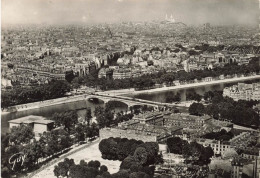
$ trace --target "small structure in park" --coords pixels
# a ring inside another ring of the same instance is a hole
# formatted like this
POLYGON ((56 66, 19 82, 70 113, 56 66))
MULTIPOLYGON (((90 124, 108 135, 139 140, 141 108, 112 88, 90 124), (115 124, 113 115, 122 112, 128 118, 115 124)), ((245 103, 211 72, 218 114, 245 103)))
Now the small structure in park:
POLYGON ((16 126, 17 127, 23 124, 28 125, 32 127, 34 132, 36 136, 43 132, 50 131, 54 128, 54 121, 50 120, 47 120, 45 117, 33 115, 28 115, 30 116, 27 116, 12 120, 8 121, 9 122, 9 126, 10 130, 11 128, 16 126))

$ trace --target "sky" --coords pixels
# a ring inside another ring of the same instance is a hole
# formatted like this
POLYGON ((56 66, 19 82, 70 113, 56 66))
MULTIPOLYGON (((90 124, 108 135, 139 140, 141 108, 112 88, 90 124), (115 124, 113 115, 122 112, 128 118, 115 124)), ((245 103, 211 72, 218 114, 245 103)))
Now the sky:
POLYGON ((237 24, 242 25, 255 25, 259 23, 259 0, 2 0, 1 15, 2 25, 7 24, 77 24, 100 23, 110 23, 126 21, 141 21, 164 20, 167 13, 168 17, 172 14, 175 20, 189 24, 197 25, 209 22, 209 23, 217 25, 237 24))

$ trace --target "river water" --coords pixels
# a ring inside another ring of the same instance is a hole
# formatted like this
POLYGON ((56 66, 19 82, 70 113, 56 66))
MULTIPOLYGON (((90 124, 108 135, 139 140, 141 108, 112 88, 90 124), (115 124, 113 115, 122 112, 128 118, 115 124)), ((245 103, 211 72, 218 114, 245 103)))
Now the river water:
MULTIPOLYGON (((239 82, 232 82, 228 83, 222 83, 209 85, 201 86, 196 87, 192 88, 178 89, 161 91, 157 92, 149 93, 143 93, 135 95, 130 94, 126 96, 137 98, 140 99, 141 99, 159 102, 165 103, 166 101, 167 96, 171 95, 175 95, 178 93, 179 93, 181 97, 181 101, 186 101, 186 95, 190 93, 196 92, 197 94, 204 95, 205 92, 210 91, 223 91, 224 88, 230 86, 237 84, 239 82)), ((260 82, 260 79, 258 79, 254 80, 240 81, 240 83, 244 82, 247 83, 251 83, 260 82)))
MULTIPOLYGON (((97 106, 104 106, 104 103, 100 102, 94 102, 86 100, 84 101, 79 101, 51 106, 35 109, 25 111, 21 111, 4 114, 1 114, 1 133, 5 133, 8 131, 8 127, 9 127, 8 121, 14 119, 30 115, 36 115, 43 116, 49 118, 53 113, 57 112, 61 112, 73 110, 77 110, 78 116, 81 117, 85 117, 86 109, 88 107, 90 107, 92 112, 92 116, 94 116, 93 112, 97 106)), ((184 101, 186 100, 186 94, 193 92, 195 92, 201 95, 208 91, 221 91, 225 88, 224 87, 232 85, 237 83, 238 82, 232 83, 223 83, 211 85, 201 86, 193 88, 179 89, 150 93, 144 93, 136 95, 127 95, 129 96, 141 99, 143 99, 160 102, 165 102, 168 95, 176 94, 179 92, 181 96, 181 100, 184 101)), ((127 109, 127 105, 123 104, 119 105, 117 103, 117 107, 115 108, 115 112, 124 111, 128 110, 127 109)), ((260 80, 253 80, 249 81, 246 81, 251 83, 255 82, 259 82, 260 80)))

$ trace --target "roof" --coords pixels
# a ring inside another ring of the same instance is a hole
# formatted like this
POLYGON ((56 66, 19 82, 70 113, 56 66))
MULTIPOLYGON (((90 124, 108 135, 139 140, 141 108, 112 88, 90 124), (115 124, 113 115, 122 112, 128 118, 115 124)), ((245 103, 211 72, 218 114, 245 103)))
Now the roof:
POLYGON ((55 122, 51 120, 48 120, 44 117, 42 116, 31 115, 27 116, 16 119, 8 121, 10 123, 23 124, 21 123, 28 124, 33 123, 42 124, 46 125, 50 123, 51 123, 55 122))
POLYGON ((198 121, 203 121, 201 120, 205 121, 211 119, 211 117, 207 115, 201 116, 197 116, 181 113, 176 113, 169 115, 165 115, 164 118, 166 118, 174 120, 179 120, 192 122, 193 120, 193 122, 198 121))

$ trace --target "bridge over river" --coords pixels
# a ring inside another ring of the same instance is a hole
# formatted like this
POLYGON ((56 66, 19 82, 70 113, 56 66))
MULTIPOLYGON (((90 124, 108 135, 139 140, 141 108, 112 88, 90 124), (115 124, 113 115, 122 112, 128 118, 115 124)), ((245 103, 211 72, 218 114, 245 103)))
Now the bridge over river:
POLYGON ((98 94, 93 94, 95 95, 89 95, 84 98, 91 100, 92 99, 98 99, 104 101, 104 103, 106 103, 110 101, 118 101, 124 103, 129 107, 136 105, 145 105, 152 106, 156 109, 158 109, 160 105, 160 107, 176 107, 176 105, 174 104, 168 103, 164 103, 153 101, 146 100, 133 98, 124 96, 114 96, 98 94))
POLYGON ((144 105, 151 106, 157 109, 160 107, 176 107, 176 104, 164 103, 154 101, 139 99, 123 96, 116 95, 102 94, 84 94, 82 95, 78 95, 67 97, 60 98, 42 101, 31 103, 24 104, 12 106, 6 109, 9 112, 23 111, 27 110, 45 107, 49 106, 53 106, 62 104, 67 103, 80 101, 87 100, 91 101, 93 99, 98 99, 106 103, 110 101, 116 101, 121 102, 125 104, 129 107, 136 105, 144 105))

